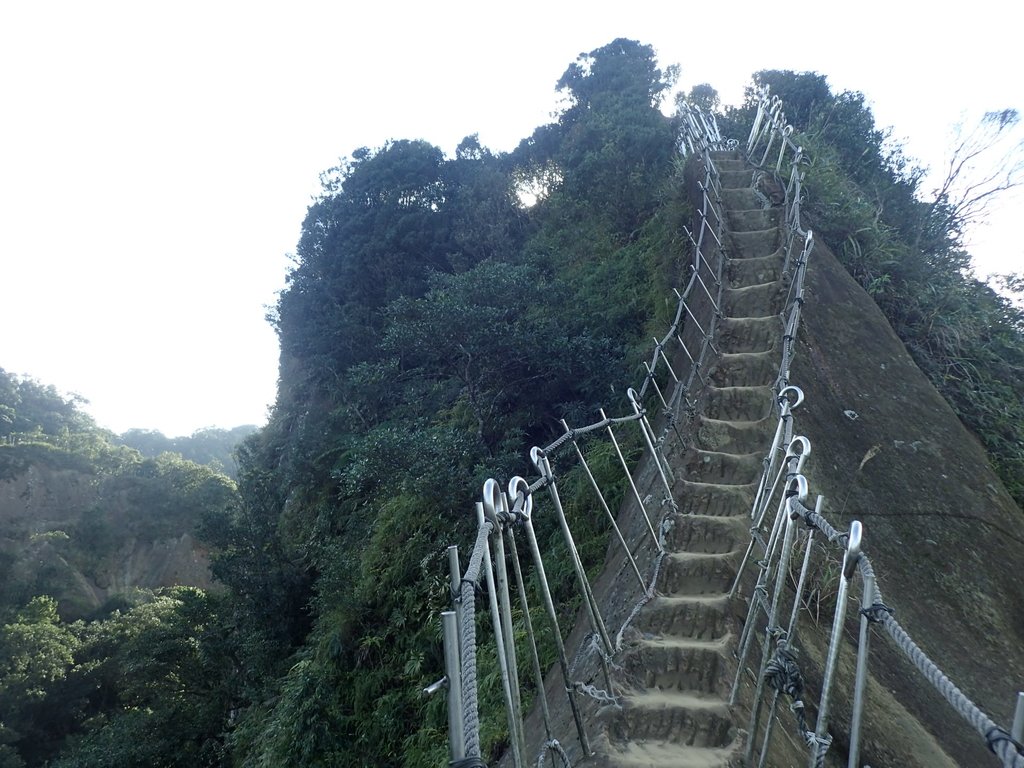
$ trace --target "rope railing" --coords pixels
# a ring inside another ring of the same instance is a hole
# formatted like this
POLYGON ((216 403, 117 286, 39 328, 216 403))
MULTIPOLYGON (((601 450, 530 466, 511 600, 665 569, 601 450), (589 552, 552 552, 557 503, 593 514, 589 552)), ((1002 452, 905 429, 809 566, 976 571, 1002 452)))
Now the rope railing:
POLYGON ((667 458, 673 433, 680 448, 686 448, 677 424, 680 414, 694 416, 697 390, 708 382, 701 369, 708 367, 720 318, 725 256, 719 177, 710 153, 726 148, 713 117, 690 108, 682 130, 681 150, 698 155, 702 176, 696 183, 699 191, 695 231, 685 230, 693 251, 685 286, 675 292, 676 310, 665 334, 655 339, 639 385, 626 390, 627 412, 611 417, 600 409, 600 420, 575 428, 562 420, 563 433, 546 446, 531 448, 530 459, 538 477, 532 482, 513 476, 506 491, 495 480, 487 480, 478 510, 478 535, 466 573, 460 573, 456 547, 449 547, 454 611, 460 629, 450 649, 446 631, 446 677, 430 689, 447 688, 452 766, 482 766, 476 682, 477 648, 475 606, 476 588, 486 581, 509 732, 509 753, 516 768, 528 764, 511 604, 512 591, 518 592, 533 688, 544 729, 543 747, 533 764, 542 766, 549 757, 557 764, 570 766, 568 753, 553 731, 517 539, 524 535, 548 630, 557 657, 579 747, 584 757, 592 752, 580 701, 585 698, 603 706, 619 706, 611 675, 615 655, 622 649, 624 634, 643 606, 654 597, 672 514, 677 510, 672 491, 673 476, 667 458), (612 636, 584 568, 566 514, 554 463, 569 447, 575 462, 610 529, 636 584, 638 599, 612 636), (570 663, 534 525, 536 492, 544 488, 573 572, 588 631, 570 663), (639 530, 622 530, 587 455, 584 440, 602 435, 612 448, 628 498, 638 506, 639 530), (643 478, 627 459, 623 446, 630 442, 646 449, 651 477, 643 478), (507 561, 513 565, 514 579, 508 578, 507 561), (643 553, 651 560, 649 567, 640 562, 643 553), (583 672, 596 662, 592 674, 583 672))
POLYGON ((760 661, 753 677, 754 689, 743 765, 752 766, 759 742, 758 767, 766 765, 780 695, 790 698, 798 736, 807 745, 809 768, 823 767, 832 740, 828 726, 836 685, 836 671, 850 583, 858 572, 861 577, 861 611, 847 761, 848 768, 858 768, 868 668, 870 625, 879 623, 906 657, 983 739, 1005 768, 1024 768, 1024 748, 1020 743, 1024 726, 1024 694, 1018 700, 1018 716, 1012 729, 1002 728, 976 706, 916 644, 883 601, 871 560, 862 552, 863 530, 860 521, 853 521, 848 532, 837 531, 822 514, 824 498, 819 495, 813 509, 805 505, 809 488, 802 470, 812 451, 808 438, 794 435, 793 412, 804 400, 802 391, 790 383, 790 371, 804 298, 803 284, 813 236, 801 227, 800 210, 803 152, 792 140, 793 129, 786 124, 781 102, 763 89, 746 150, 752 163, 763 168, 775 158, 774 174, 779 174, 784 158, 789 157, 790 179, 786 188, 788 232, 787 265, 794 238, 804 236, 804 245, 797 258, 785 315, 781 361, 774 391, 779 423, 763 468, 751 514, 751 539, 732 588, 734 595, 740 588, 753 554, 760 549, 761 557, 754 560, 759 572, 750 593, 748 611, 736 653, 739 662, 729 701, 735 704, 743 678, 753 671, 748 666, 758 632, 763 632, 760 661), (803 681, 793 650, 815 532, 842 552, 842 565, 814 730, 808 726, 803 693, 803 681), (785 627, 780 619, 785 613, 784 586, 790 575, 790 561, 802 536, 804 555, 785 627), (770 690, 769 714, 762 734, 759 717, 770 690))
MULTIPOLYGON (((653 598, 666 554, 666 538, 678 514, 668 453, 672 433, 680 450, 688 448, 677 423, 680 415, 694 420, 710 354, 718 356, 715 340, 721 317, 725 251, 719 176, 710 153, 737 145, 723 141, 713 116, 683 104, 680 153, 697 156, 702 168, 695 232, 685 231, 694 250, 687 284, 677 295, 676 311, 667 331, 654 345, 639 386, 627 390, 628 411, 576 428, 562 420, 563 433, 548 445, 529 451, 537 479, 511 478, 506 488, 489 479, 477 508, 478 534, 467 569, 461 574, 456 547, 449 547, 454 610, 444 613, 446 676, 429 690, 447 687, 452 766, 487 768, 480 751, 476 677, 477 655, 475 596, 481 581, 486 583, 509 732, 509 751, 513 766, 571 765, 569 742, 556 739, 516 538, 524 536, 581 757, 592 754, 585 706, 621 707, 612 676, 628 628, 653 598), (612 635, 585 570, 569 524, 554 462, 571 445, 576 464, 623 554, 622 579, 637 582, 638 595, 612 635), (544 488, 573 572, 587 630, 570 660, 534 524, 536 492, 544 488), (511 602, 513 589, 518 595, 534 694, 544 731, 536 759, 528 757, 511 602), (621 471, 625 503, 635 505, 638 514, 617 518, 586 454, 584 440, 605 435, 621 471), (632 430, 634 443, 645 448, 646 462, 631 470, 622 448, 623 430, 632 430), (660 423, 648 409, 660 406, 660 423)), ((850 586, 857 573, 861 582, 860 627, 849 731, 848 768, 858 768, 869 658, 870 624, 879 624, 911 662, 981 737, 1006 768, 1024 768, 1024 694, 1020 699, 1018 723, 1007 731, 982 712, 922 651, 883 602, 871 561, 862 551, 863 527, 855 520, 846 533, 835 529, 823 515, 824 497, 808 507, 809 487, 802 470, 811 456, 811 440, 796 433, 794 414, 804 401, 804 393, 789 380, 805 298, 806 271, 814 234, 800 222, 804 156, 779 102, 764 89, 744 153, 753 166, 752 187, 780 193, 784 204, 783 278, 789 284, 780 317, 780 356, 771 404, 777 422, 750 508, 750 540, 729 595, 749 593, 748 613, 736 646, 737 668, 728 703, 736 704, 747 679, 753 684, 743 765, 763 767, 768 759, 781 698, 788 700, 797 736, 806 747, 809 768, 823 767, 833 740, 828 723, 837 692, 836 672, 850 586), (812 725, 796 651, 798 623, 809 576, 812 546, 818 540, 838 548, 842 563, 826 661, 812 725), (792 560, 804 548, 794 595, 786 591, 792 560), (766 701, 769 709, 763 727, 761 717, 766 701)))

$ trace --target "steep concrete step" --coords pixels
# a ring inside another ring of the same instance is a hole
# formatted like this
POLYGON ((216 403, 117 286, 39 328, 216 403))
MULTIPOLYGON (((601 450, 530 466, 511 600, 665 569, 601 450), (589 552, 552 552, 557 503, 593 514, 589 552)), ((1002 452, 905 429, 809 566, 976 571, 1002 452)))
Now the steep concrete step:
POLYGON ((726 278, 730 288, 743 288, 758 284, 773 282, 777 284, 781 277, 784 260, 784 253, 778 249, 774 252, 758 258, 731 258, 726 265, 726 278))
POLYGON ((607 748, 607 754, 601 757, 594 765, 603 768, 730 768, 737 765, 743 746, 743 741, 737 738, 726 747, 718 748, 709 747, 705 748, 684 745, 671 741, 653 739, 640 742, 617 744, 607 748))
POLYGON ((685 552, 669 552, 662 563, 657 585, 658 591, 664 595, 713 595, 728 592, 735 578, 737 565, 740 555, 739 550, 723 554, 712 554, 685 552))
POLYGON ((719 172, 727 171, 731 172, 736 171, 750 170, 750 167, 745 159, 741 155, 735 154, 729 154, 716 157, 712 154, 712 160, 715 167, 719 172))
POLYGON ((698 419, 697 428, 697 444, 702 448, 710 450, 728 450, 741 453, 753 453, 759 450, 765 451, 775 425, 768 418, 755 421, 726 421, 701 415, 698 419))
POLYGON ((722 353, 711 373, 711 380, 718 385, 753 386, 771 384, 777 378, 779 365, 778 356, 773 349, 764 351, 754 352, 722 353))
POLYGON ((689 452, 684 461, 685 476, 688 480, 725 485, 748 485, 757 481, 760 476, 762 468, 762 453, 741 454, 719 451, 697 449, 689 452))
POLYGON ((771 410, 772 390, 771 386, 734 386, 726 387, 708 386, 707 391, 708 398, 704 414, 714 419, 736 421, 756 421, 766 417, 771 410))
POLYGON ((741 209, 725 208, 725 223, 730 233, 763 232, 770 230, 777 230, 781 220, 782 209, 776 208, 763 209, 759 207, 753 207, 748 209, 741 209))
POLYGON ((710 516, 689 515, 676 517, 674 527, 666 534, 666 549, 671 552, 683 552, 711 554, 731 554, 745 544, 748 537, 749 519, 742 515, 730 516, 710 516))
POLYGON ((752 188, 748 186, 747 188, 729 189, 722 189, 720 196, 722 207, 727 210, 737 210, 752 209, 761 207, 761 200, 752 188))
POLYGON ((777 226, 758 230, 726 232, 725 242, 731 259, 742 259, 759 258, 774 254, 782 244, 781 232, 777 226))
POLYGON ((720 170, 720 182, 723 190, 733 189, 752 188, 752 184, 754 171, 749 167, 744 170, 720 170))
POLYGON ((712 483, 684 479, 676 484, 677 505, 684 516, 710 517, 732 517, 748 514, 757 488, 757 481, 745 485, 712 483))
POLYGON ((723 687, 727 693, 730 682, 727 655, 724 650, 712 645, 695 645, 687 646, 680 644, 652 643, 645 640, 627 649, 619 661, 626 676, 642 689, 651 692, 687 692, 705 694, 722 693, 723 687))
POLYGON ((635 621, 628 637, 636 642, 666 637, 682 638, 712 642, 717 642, 730 635, 732 620, 728 596, 677 597, 667 596, 658 597, 645 607, 635 621))
POLYGON ((775 315, 754 317, 725 317, 720 321, 717 347, 721 352, 734 354, 741 353, 761 352, 772 350, 781 333, 782 325, 780 318, 775 315))
POLYGON ((726 229, 725 248, 728 257, 716 348, 719 353, 702 396, 696 429, 696 445, 674 459, 674 491, 678 508, 665 535, 666 554, 659 568, 655 598, 645 605, 627 631, 616 674, 621 709, 605 709, 606 727, 597 739, 594 765, 627 768, 733 768, 739 764, 744 737, 733 720, 726 698, 731 679, 735 619, 728 595, 749 536, 749 512, 763 468, 763 454, 775 424, 770 420, 772 388, 778 365, 776 350, 781 324, 778 314, 782 295, 781 210, 764 208, 751 186, 755 172, 737 152, 713 153, 720 183, 719 209, 726 229))
MULTIPOLYGON (((609 729, 608 737, 611 745, 650 739, 663 740, 671 744, 698 747, 723 748, 735 741, 736 733, 729 715, 728 707, 724 701, 677 693, 673 695, 654 693, 625 699, 623 711, 616 720, 615 726, 609 729)), ((675 766, 689 766, 691 763, 674 763, 675 766)))
POLYGON ((732 287, 726 287, 723 292, 722 303, 722 310, 725 315, 734 317, 766 315, 776 313, 780 307, 782 296, 782 287, 776 279, 768 282, 732 287))

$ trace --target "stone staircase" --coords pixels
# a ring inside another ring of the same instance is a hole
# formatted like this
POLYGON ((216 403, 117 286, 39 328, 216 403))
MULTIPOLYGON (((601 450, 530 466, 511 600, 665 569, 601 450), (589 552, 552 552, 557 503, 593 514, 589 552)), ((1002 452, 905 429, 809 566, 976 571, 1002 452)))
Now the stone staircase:
POLYGON ((594 742, 594 765, 712 768, 738 765, 745 739, 726 701, 736 665, 733 659, 736 629, 728 594, 749 537, 749 511, 776 417, 770 415, 771 393, 779 362, 782 251, 781 208, 762 209, 751 184, 753 170, 735 153, 720 153, 713 157, 721 176, 723 217, 726 226, 727 276, 716 346, 721 353, 704 394, 693 434, 694 446, 672 459, 676 480, 673 490, 679 509, 659 576, 658 596, 646 605, 634 623, 616 680, 622 708, 608 717, 606 730, 594 742))

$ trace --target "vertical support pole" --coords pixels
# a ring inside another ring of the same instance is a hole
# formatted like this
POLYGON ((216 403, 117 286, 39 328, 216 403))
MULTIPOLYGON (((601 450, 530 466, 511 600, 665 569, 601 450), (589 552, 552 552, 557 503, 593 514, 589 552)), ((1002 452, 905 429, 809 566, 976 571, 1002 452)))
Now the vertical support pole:
MULTIPOLYGON (((607 429, 608 433, 633 493, 639 505, 645 520, 654 545, 659 552, 664 551, 656 534, 651 520, 625 460, 619 444, 615 436, 610 423, 607 429)), ((603 421, 607 419, 604 409, 598 409, 603 421)), ((644 581, 641 577, 641 585, 644 581)))
POLYGON ((450 752, 453 762, 465 758, 465 753, 463 711, 462 704, 461 669, 458 619, 455 611, 444 611, 442 617, 444 650, 447 681, 447 697, 450 752))
POLYGON ((860 521, 852 521, 848 543, 844 557, 828 654, 824 674, 814 743, 808 765, 813 768, 819 765, 819 756, 823 756, 830 742, 828 734, 828 720, 830 699, 845 616, 849 582, 860 556, 860 548, 862 529, 860 521))
POLYGON ((627 391, 627 396, 639 420, 642 433, 648 449, 657 468, 661 480, 668 498, 674 502, 671 486, 668 480, 660 457, 655 447, 649 425, 643 410, 639 402, 637 393, 631 387, 627 391))
MULTIPOLYGON (((530 609, 513 528, 510 526, 507 532, 517 589, 519 594, 530 653, 532 668, 546 736, 550 741, 552 735, 549 707, 545 689, 543 673, 540 664, 530 609)), ((528 488, 528 484, 522 477, 513 477, 509 484, 509 497, 528 488)), ((532 499, 527 495, 524 509, 527 515, 532 509, 532 499)))
POLYGON ((1019 743, 1024 739, 1024 692, 1019 692, 1018 695, 1015 713, 1013 723, 1011 730, 1011 738, 1019 743))
POLYGON ((460 647, 461 649, 461 643, 462 606, 461 599, 461 567, 458 554, 458 546, 452 545, 447 548, 453 604, 453 610, 455 611, 458 622, 460 647))
MULTIPOLYGON (((550 462, 540 447, 534 447, 531 451, 531 459, 538 470, 548 481, 547 486, 551 498, 569 551, 577 578, 578 587, 592 628, 601 641, 607 655, 614 654, 614 649, 590 586, 571 533, 558 492, 550 462)), ((630 560, 636 565, 593 476, 574 441, 573 442, 588 476, 606 512, 611 519, 614 528, 630 560)), ((605 677, 609 678, 606 662, 602 654, 602 662, 605 669, 605 677)), ((563 419, 562 424, 570 431, 563 419)))
MULTIPOLYGON (((805 551, 790 617, 785 634, 787 646, 792 646, 795 641, 795 631, 808 570, 814 532, 813 529, 808 531, 805 551)), ((777 689, 773 694, 770 708, 765 727, 765 735, 757 768, 763 768, 767 759, 771 736, 775 721, 775 715, 780 694, 777 689)), ((816 501, 815 512, 820 515, 823 504, 823 497, 819 496, 816 501)))
MULTIPOLYGON (((483 558, 483 568, 487 585, 497 654, 509 724, 514 765, 519 768, 524 765, 519 749, 518 739, 514 736, 518 733, 513 714, 514 709, 509 670, 504 635, 492 562, 490 540, 488 539, 483 558)), ((476 505, 478 524, 482 527, 485 521, 484 505, 478 501, 476 505)))
POLYGON ((509 582, 505 554, 501 513, 507 512, 508 505, 497 484, 493 479, 489 479, 483 487, 485 514, 494 527, 495 568, 506 661, 508 672, 510 695, 510 738, 517 741, 520 755, 525 756, 526 752, 519 681, 519 677, 509 591, 509 582))
MULTIPOLYGON (((747 750, 744 764, 749 766, 757 738, 765 681, 765 674, 772 649, 772 638, 777 638, 780 629, 777 624, 783 588, 788 570, 788 562, 791 555, 796 528, 790 506, 793 501, 802 502, 807 498, 807 480, 801 475, 795 475, 790 481, 785 493, 786 520, 780 556, 776 569, 774 590, 767 623, 761 661, 757 678, 755 692, 749 724, 747 750)), ((766 726, 765 741, 770 737, 770 727, 766 726)))
POLYGON ((872 575, 863 574, 861 603, 862 611, 860 619, 857 660, 851 724, 848 768, 856 768, 859 764, 859 744, 861 736, 861 725, 865 699, 870 633, 870 622, 866 611, 872 607, 875 593, 875 582, 872 575))
POLYGON ((525 528, 535 567, 538 573, 541 592, 555 644, 567 697, 572 712, 583 754, 588 757, 591 755, 591 749, 576 699, 576 692, 573 688, 563 640, 561 635, 556 612, 550 592, 539 547, 529 510, 525 517, 525 528))
POLYGON ((663 393, 656 380, 654 371, 646 361, 643 361, 643 365, 648 379, 653 386, 664 409, 668 410, 669 406, 664 397, 663 393))

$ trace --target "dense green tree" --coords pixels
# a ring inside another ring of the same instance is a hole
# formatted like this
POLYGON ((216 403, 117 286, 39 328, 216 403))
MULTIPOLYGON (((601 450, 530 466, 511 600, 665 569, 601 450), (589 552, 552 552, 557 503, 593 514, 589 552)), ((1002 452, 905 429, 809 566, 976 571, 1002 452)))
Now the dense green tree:
POLYGON ((0 724, 3 743, 16 750, 30 763, 48 754, 47 746, 52 746, 51 731, 62 728, 61 717, 66 711, 55 695, 73 667, 74 656, 79 647, 79 639, 58 618, 56 600, 47 596, 37 596, 0 628, 0 724))
POLYGON ((0 368, 0 438, 19 434, 28 435, 34 433, 55 437, 67 432, 74 433, 96 429, 94 421, 79 408, 87 401, 77 395, 66 397, 62 395, 51 385, 44 385, 30 378, 17 376, 0 368))
POLYGON ((77 628, 82 641, 73 675, 82 689, 89 690, 79 731, 69 741, 56 765, 83 768, 87 766, 214 766, 223 764, 222 731, 232 705, 235 664, 220 616, 221 599, 189 587, 177 587, 142 602, 124 613, 116 612, 108 619, 77 628))
POLYGON ((576 203, 586 202, 592 213, 607 218, 617 234, 629 236, 654 209, 660 188, 657 180, 668 166, 673 153, 675 134, 670 122, 658 109, 663 95, 674 82, 675 72, 659 69, 652 46, 625 39, 618 39, 605 46, 580 55, 559 80, 557 84, 569 104, 559 121, 563 140, 558 156, 562 170, 565 192, 576 203))

